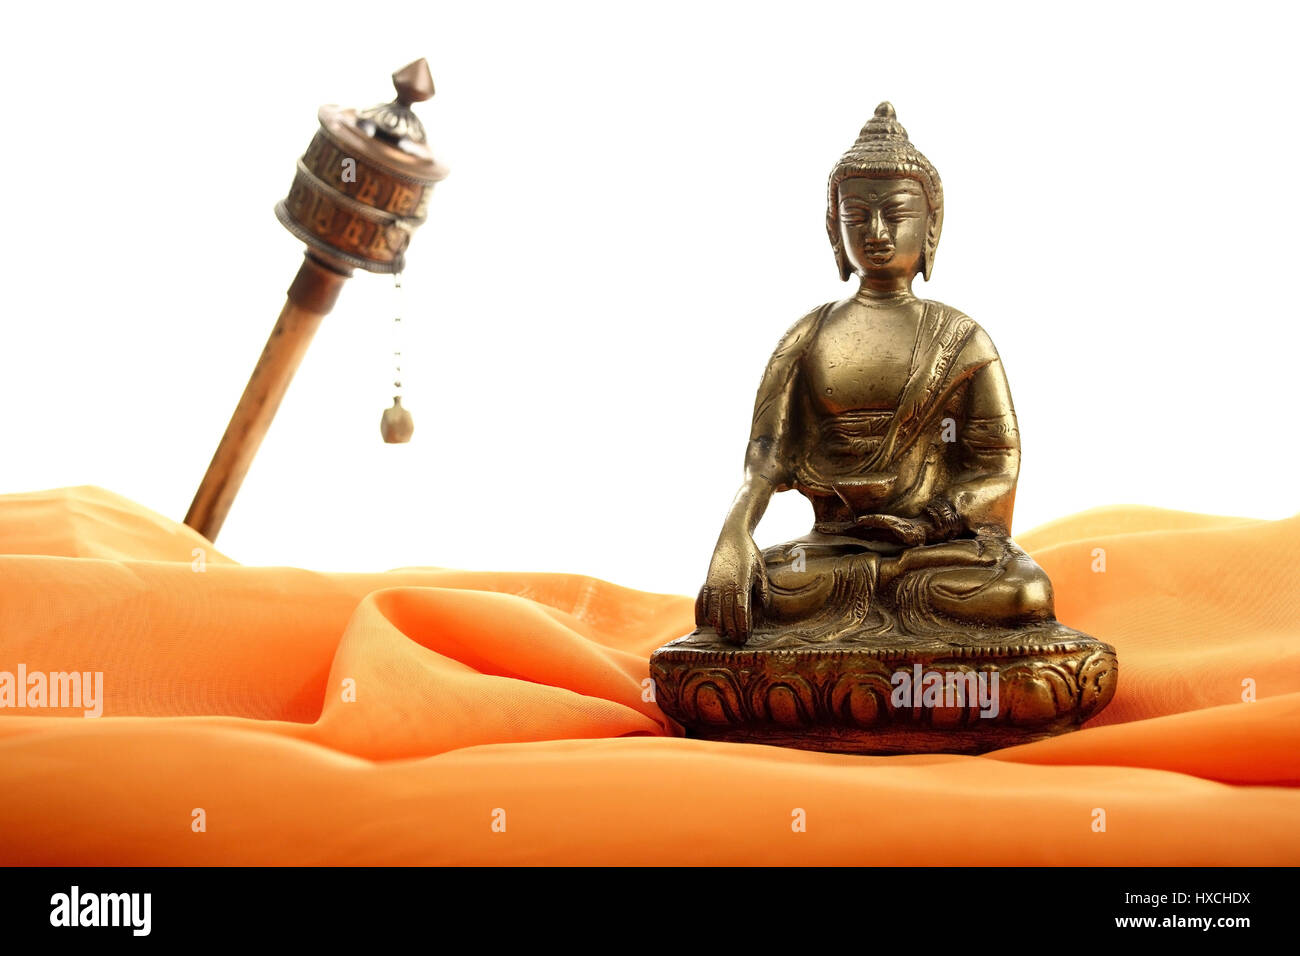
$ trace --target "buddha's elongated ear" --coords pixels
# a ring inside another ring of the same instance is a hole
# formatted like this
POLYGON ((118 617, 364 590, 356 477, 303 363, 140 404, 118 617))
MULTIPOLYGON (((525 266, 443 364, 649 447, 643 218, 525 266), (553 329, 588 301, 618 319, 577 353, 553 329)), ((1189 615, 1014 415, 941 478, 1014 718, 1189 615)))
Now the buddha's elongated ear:
POLYGON ((828 186, 828 194, 826 223, 828 235, 835 258, 838 270, 842 281, 847 281, 853 273, 843 247, 838 209, 838 180, 833 173, 828 186))
POLYGON ((943 214, 942 205, 936 210, 931 212, 922 257, 922 270, 923 278, 928 282, 931 277, 934 259, 942 227, 943 214))

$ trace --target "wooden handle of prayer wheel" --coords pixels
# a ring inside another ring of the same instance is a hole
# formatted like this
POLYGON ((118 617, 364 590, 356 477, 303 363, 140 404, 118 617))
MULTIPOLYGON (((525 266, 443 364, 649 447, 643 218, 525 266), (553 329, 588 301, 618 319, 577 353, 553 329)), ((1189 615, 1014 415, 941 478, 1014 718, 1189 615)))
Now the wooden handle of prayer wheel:
POLYGON ((215 453, 186 516, 184 523, 214 542, 288 388, 324 316, 330 312, 350 272, 326 265, 308 252, 289 290, 286 302, 215 453))

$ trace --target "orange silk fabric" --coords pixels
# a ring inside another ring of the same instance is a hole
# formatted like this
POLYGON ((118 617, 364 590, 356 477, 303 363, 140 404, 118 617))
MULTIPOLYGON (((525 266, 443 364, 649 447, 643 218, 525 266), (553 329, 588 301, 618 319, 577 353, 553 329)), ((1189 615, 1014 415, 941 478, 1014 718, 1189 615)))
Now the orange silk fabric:
POLYGON ((103 672, 103 717, 85 718, 79 709, 0 708, 0 862, 11 864, 1102 864, 1300 864, 1300 518, 1258 522, 1124 506, 1083 513, 1018 536, 1055 582, 1060 619, 1117 646, 1120 662, 1119 692, 1107 710, 1080 732, 983 756, 855 757, 685 740, 643 693, 649 652, 692 628, 692 599, 638 592, 579 575, 414 569, 356 575, 240 566, 185 527, 103 490, 87 487, 0 497, 0 672, 103 672), (1242 702, 1247 679, 1259 699, 1242 702))

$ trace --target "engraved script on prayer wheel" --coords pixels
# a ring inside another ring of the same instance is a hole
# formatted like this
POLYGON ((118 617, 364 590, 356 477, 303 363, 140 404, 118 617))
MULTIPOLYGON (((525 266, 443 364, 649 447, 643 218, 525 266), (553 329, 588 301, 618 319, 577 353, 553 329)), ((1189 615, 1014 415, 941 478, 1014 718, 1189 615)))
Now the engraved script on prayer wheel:
POLYGON ((447 169, 434 159, 423 127, 410 105, 432 97, 434 90, 426 62, 420 59, 392 76, 398 97, 392 102, 361 111, 330 105, 322 106, 318 113, 320 127, 299 162, 289 193, 276 207, 277 218, 296 236, 330 258, 374 273, 402 272, 404 253, 416 228, 425 221, 432 188, 447 175, 447 169))

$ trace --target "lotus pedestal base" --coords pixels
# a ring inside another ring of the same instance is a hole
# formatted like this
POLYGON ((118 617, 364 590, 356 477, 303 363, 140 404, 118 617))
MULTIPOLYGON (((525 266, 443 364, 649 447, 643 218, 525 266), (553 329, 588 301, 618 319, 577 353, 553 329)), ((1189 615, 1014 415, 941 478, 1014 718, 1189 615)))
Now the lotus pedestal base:
POLYGON ((693 737, 853 754, 952 753, 975 754, 1044 738, 1076 728, 1102 710, 1114 695, 1118 674, 1115 648, 1055 622, 1032 627, 1005 631, 963 631, 937 636, 866 633, 815 644, 784 637, 779 630, 757 632, 743 648, 726 642, 711 631, 698 630, 655 651, 650 662, 658 705, 693 737))

